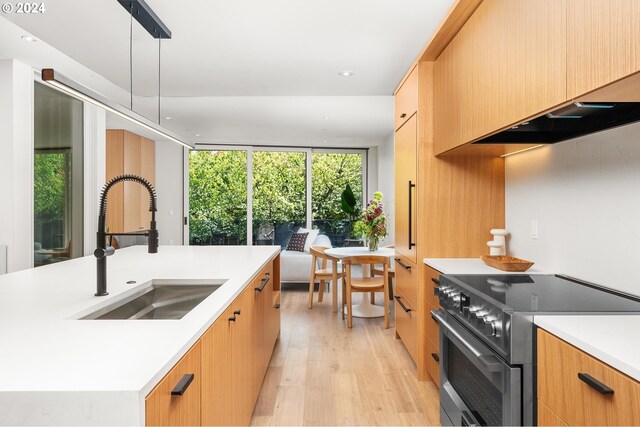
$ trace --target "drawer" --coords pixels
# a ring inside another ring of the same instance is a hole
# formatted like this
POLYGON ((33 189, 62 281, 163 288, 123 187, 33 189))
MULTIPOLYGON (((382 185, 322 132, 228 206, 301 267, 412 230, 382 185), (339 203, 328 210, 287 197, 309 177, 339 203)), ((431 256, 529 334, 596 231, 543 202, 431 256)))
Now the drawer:
POLYGON ((567 426, 567 424, 563 421, 552 411, 548 407, 538 400, 538 405, 537 426, 567 426))
MULTIPOLYGON (((426 317, 426 327, 427 337, 429 341, 433 344, 437 352, 439 351, 440 340, 439 339, 439 325, 437 321, 431 317, 430 311, 426 317)), ((437 310, 433 307, 430 307, 430 310, 437 310)))
POLYGON ((418 106, 418 70, 416 66, 409 75, 395 95, 395 128, 396 130, 402 126, 417 110, 418 106))
POLYGON ((429 304, 433 307, 440 308, 439 298, 434 293, 434 289, 439 285, 433 280, 439 280, 440 272, 428 266, 425 266, 425 272, 426 278, 425 283, 428 290, 427 293, 427 297, 429 304))
POLYGON ((439 365, 440 354, 438 348, 431 342, 427 339, 427 362, 426 360, 427 370, 428 374, 436 385, 436 386, 440 387, 440 363, 439 365))
POLYGON ((403 257, 396 255, 395 260, 395 281, 396 291, 403 295, 413 307, 418 307, 418 270, 417 265, 403 257))
POLYGON ((547 407, 569 425, 640 425, 640 384, 634 380, 542 329, 538 329, 538 399, 547 407), (613 390, 613 394, 605 394, 598 390, 598 383, 613 390), (578 377, 580 373, 587 382, 578 377))
POLYGON ((145 402, 145 422, 147 426, 172 426, 176 425, 187 426, 199 426, 201 422, 200 414, 201 402, 201 341, 198 341, 147 396, 145 402), (192 378, 191 382, 188 381, 188 375, 192 378), (183 394, 179 395, 171 394, 174 392, 183 394))
POLYGON ((405 297, 396 291, 394 305, 395 303, 395 323, 396 333, 402 340, 409 353, 415 362, 417 362, 417 329, 418 313, 405 297))

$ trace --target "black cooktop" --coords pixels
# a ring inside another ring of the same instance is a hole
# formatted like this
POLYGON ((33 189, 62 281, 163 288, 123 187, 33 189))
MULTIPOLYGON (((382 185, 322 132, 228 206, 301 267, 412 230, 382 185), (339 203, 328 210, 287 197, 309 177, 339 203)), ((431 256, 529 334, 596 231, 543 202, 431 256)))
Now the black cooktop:
POLYGON ((494 304, 503 306, 503 310, 509 312, 535 312, 564 313, 595 312, 599 313, 640 312, 640 300, 633 299, 604 289, 586 285, 553 275, 523 275, 444 275, 443 278, 447 279, 494 304))

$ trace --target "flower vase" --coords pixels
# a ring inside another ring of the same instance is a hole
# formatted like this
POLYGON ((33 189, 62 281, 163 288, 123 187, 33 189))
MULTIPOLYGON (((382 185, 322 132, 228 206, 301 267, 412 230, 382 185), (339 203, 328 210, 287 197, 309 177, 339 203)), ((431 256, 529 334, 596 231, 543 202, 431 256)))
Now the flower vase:
POLYGON ((379 243, 379 239, 376 237, 371 237, 368 239, 368 243, 369 251, 374 252, 378 250, 379 243))

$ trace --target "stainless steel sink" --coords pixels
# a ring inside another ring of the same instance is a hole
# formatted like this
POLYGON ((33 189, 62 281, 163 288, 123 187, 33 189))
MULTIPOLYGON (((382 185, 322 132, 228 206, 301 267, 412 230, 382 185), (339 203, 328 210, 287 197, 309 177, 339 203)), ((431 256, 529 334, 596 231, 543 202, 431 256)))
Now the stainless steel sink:
POLYGON ((149 286, 124 299, 99 309, 81 318, 94 320, 123 319, 133 320, 144 319, 180 319, 223 285, 224 281, 207 282, 209 283, 197 284, 161 283, 153 283, 149 286))

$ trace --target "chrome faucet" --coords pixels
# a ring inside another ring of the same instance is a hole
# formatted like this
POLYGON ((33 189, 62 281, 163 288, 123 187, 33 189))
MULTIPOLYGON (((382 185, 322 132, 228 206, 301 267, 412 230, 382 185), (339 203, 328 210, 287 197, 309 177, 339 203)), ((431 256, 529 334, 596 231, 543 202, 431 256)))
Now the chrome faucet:
POLYGON ((157 253, 158 245, 158 233, 156 227, 155 215, 157 202, 155 190, 151 184, 145 179, 136 175, 124 174, 126 175, 116 176, 106 183, 101 193, 98 222, 97 241, 97 247, 93 254, 97 260, 97 289, 96 296, 104 296, 108 295, 107 288, 107 277, 106 264, 107 257, 113 254, 116 250, 111 246, 107 247, 106 240, 107 236, 148 236, 148 253, 157 253), (107 233, 105 229, 106 225, 106 219, 107 197, 109 190, 116 184, 125 181, 136 182, 145 187, 149 193, 150 197, 150 204, 151 220, 149 229, 143 232, 123 233, 107 233))

